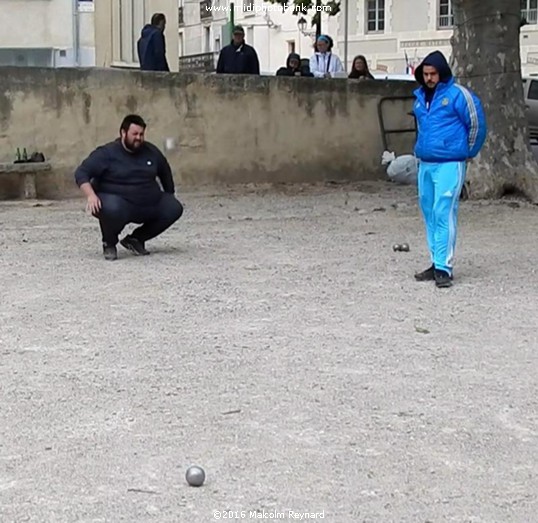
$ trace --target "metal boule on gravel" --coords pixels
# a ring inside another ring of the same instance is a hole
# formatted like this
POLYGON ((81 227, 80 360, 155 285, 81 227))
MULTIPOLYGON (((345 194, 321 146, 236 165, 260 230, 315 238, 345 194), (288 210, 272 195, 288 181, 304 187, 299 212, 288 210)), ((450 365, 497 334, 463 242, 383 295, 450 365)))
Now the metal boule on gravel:
POLYGON ((186 479, 187 483, 191 486, 199 487, 204 483, 205 479, 205 472, 201 467, 197 466, 192 466, 187 469, 186 474, 186 479))

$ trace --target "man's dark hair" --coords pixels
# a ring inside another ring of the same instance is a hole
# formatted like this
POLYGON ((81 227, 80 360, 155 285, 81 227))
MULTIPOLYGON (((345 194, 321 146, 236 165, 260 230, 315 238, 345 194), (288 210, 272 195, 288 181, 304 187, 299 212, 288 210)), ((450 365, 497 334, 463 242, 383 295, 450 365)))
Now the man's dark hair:
POLYGON ((142 117, 138 115, 134 114, 130 114, 125 117, 122 122, 120 129, 120 131, 122 130, 126 132, 129 130, 130 126, 134 124, 135 125, 139 126, 145 129, 146 128, 146 124, 142 117))
POLYGON ((165 21, 166 19, 165 15, 162 13, 154 13, 151 19, 151 25, 156 26, 162 21, 165 21))

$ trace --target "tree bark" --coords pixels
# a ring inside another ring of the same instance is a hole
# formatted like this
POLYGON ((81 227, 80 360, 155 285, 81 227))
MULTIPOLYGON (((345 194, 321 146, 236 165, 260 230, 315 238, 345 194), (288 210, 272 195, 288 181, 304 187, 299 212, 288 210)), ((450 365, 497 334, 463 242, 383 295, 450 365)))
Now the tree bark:
POLYGON ((534 203, 538 203, 538 165, 531 150, 522 85, 520 47, 520 25, 521 19, 520 2, 516 0, 452 0, 455 27, 452 41, 454 74, 459 82, 473 90, 481 99, 486 115, 488 127, 488 136, 481 152, 469 165, 466 187, 467 196, 472 199, 499 198, 507 194, 521 195, 534 203))

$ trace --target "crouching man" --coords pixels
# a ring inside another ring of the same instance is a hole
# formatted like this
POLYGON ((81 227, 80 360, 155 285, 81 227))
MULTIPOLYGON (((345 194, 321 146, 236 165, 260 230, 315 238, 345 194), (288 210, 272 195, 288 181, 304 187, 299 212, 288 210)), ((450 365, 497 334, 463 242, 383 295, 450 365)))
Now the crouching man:
POLYGON ((75 172, 75 180, 87 199, 87 210, 98 219, 102 235, 103 251, 106 260, 116 260, 119 235, 128 223, 142 224, 131 234, 126 236, 120 241, 121 245, 136 255, 145 255, 149 254, 145 247, 146 242, 161 234, 179 219, 183 213, 183 206, 174 196, 175 188, 170 165, 158 148, 144 139, 146 124, 139 115, 127 115, 120 126, 120 137, 113 141, 94 150, 81 164, 75 172), (157 182, 157 178, 161 181, 162 189, 157 182))

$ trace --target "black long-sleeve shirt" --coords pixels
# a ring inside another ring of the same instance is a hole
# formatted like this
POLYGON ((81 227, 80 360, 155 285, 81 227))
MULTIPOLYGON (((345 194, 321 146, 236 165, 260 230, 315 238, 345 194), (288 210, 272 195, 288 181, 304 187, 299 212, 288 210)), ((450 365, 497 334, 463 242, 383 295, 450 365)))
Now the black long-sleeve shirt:
POLYGON ((166 193, 174 194, 175 186, 170 166, 166 158, 155 145, 145 142, 136 152, 130 152, 125 149, 119 138, 114 141, 95 149, 80 165, 75 172, 75 181, 79 187, 84 183, 92 183, 97 192, 117 194, 136 205, 154 205, 160 200, 162 192, 161 188, 157 182, 157 177, 160 181, 163 189, 166 193))

